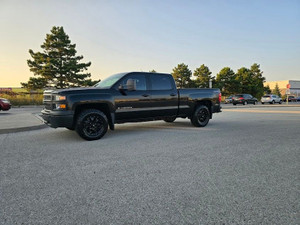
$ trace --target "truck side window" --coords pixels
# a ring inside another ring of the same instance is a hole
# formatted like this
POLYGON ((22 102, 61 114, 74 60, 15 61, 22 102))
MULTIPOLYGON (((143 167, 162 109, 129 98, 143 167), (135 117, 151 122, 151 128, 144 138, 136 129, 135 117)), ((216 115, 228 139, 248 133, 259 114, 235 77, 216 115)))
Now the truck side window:
POLYGON ((151 90, 169 90, 173 89, 172 84, 168 75, 154 74, 150 76, 150 78, 152 86, 151 90))
POLYGON ((147 90, 146 81, 146 77, 143 75, 130 75, 128 76, 124 79, 122 80, 121 84, 125 87, 126 87, 127 81, 130 79, 132 79, 136 81, 136 90, 147 90))

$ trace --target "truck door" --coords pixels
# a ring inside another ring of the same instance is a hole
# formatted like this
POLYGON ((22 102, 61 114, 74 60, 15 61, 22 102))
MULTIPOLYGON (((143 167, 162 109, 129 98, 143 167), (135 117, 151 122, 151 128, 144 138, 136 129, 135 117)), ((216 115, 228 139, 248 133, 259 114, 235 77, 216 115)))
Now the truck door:
POLYGON ((178 111, 178 93, 173 79, 171 75, 165 74, 155 74, 155 73, 150 75, 150 88, 151 104, 152 116, 158 117, 171 116, 176 116, 178 111))
POLYGON ((150 96, 149 91, 147 87, 148 84, 146 76, 143 74, 129 74, 122 79, 117 85, 116 83, 116 89, 121 85, 125 88, 121 91, 117 90, 117 94, 115 97, 116 114, 115 112, 117 122, 118 121, 132 121, 144 118, 150 117, 151 113, 149 108, 150 106, 150 96), (126 87, 130 80, 135 82, 136 86, 136 90, 128 90, 126 87))

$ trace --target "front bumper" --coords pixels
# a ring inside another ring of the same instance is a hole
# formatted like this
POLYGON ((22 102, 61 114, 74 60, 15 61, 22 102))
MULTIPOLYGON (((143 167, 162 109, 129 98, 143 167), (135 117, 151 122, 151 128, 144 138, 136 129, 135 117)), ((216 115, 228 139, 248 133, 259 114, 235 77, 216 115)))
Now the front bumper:
POLYGON ((8 104, 2 103, 0 109, 4 111, 6 111, 10 109, 11 108, 11 104, 8 104))
POLYGON ((73 127, 74 123, 74 112, 72 111, 53 111, 44 109, 40 112, 42 112, 42 117, 44 121, 44 123, 51 127, 55 128, 60 127, 69 127, 69 128, 73 127))

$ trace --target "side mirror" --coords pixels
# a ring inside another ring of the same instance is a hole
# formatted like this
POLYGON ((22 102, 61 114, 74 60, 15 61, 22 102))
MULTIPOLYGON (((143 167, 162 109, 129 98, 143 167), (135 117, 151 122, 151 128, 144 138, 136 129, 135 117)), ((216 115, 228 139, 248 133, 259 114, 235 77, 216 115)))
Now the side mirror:
POLYGON ((128 79, 126 84, 128 92, 129 91, 135 91, 136 89, 136 80, 134 79, 128 79))

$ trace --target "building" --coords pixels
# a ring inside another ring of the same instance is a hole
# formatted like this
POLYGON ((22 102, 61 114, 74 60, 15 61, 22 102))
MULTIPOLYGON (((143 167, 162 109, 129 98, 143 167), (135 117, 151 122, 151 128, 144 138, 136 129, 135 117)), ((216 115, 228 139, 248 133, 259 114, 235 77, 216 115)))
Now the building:
POLYGON ((287 86, 289 83, 290 87, 290 95, 300 96, 300 80, 285 80, 281 81, 274 81, 266 82, 265 81, 264 86, 269 86, 271 90, 274 90, 276 85, 277 83, 280 90, 281 94, 281 95, 285 95, 287 90, 287 86))

